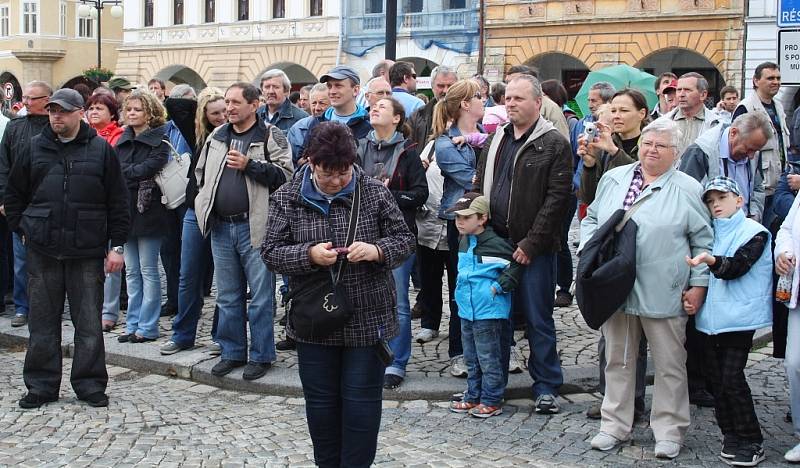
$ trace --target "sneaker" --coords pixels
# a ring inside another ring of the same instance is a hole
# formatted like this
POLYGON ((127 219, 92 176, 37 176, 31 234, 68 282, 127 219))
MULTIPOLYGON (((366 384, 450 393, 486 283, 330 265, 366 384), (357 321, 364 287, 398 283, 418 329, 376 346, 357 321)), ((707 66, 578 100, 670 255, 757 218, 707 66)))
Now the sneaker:
POLYGON ((739 447, 739 440, 735 434, 728 435, 724 435, 723 441, 723 445, 719 456, 727 460, 733 459, 736 457, 736 453, 739 447))
POLYGON ((26 325, 27 323, 27 316, 25 315, 18 314, 14 316, 14 317, 11 321, 11 326, 14 327, 21 327, 26 325))
POLYGON ((27 393, 18 403, 21 408, 30 409, 38 408, 47 403, 54 402, 58 400, 58 396, 43 396, 31 393, 27 393))
POLYGON ((797 445, 785 453, 784 457, 786 461, 794 463, 800 462, 800 444, 797 445))
POLYGON ((598 432, 592 439, 590 443, 592 449, 602 451, 609 451, 615 448, 619 445, 627 441, 627 439, 623 440, 618 439, 610 434, 603 432, 598 432))
POLYGON ((101 392, 97 392, 92 394, 91 394, 84 398, 78 398, 81 400, 86 402, 89 406, 96 407, 107 407, 109 403, 108 397, 105 393, 101 392))
POLYGON ((766 459, 764 450, 760 443, 749 443, 741 444, 736 452, 736 456, 731 460, 728 463, 734 466, 755 466, 766 459))
POLYGON ((451 401, 449 408, 451 412, 458 413, 468 413, 480 404, 472 402, 456 401, 451 401))
POLYGON ((541 414, 557 414, 560 410, 560 408, 556 398, 554 395, 544 394, 539 396, 536 400, 535 405, 535 412, 541 414))
POLYGON ((231 360, 223 359, 212 367, 211 373, 215 376, 220 377, 228 374, 236 368, 245 366, 247 363, 244 361, 237 361, 231 360))
POLYGON ((271 367, 271 363, 267 362, 266 363, 248 362, 244 369, 242 379, 250 381, 255 380, 260 378, 264 376, 271 367))
POLYGON ((468 411, 471 416, 484 419, 494 416, 502 414, 502 406, 488 406, 483 404, 479 404, 479 405, 475 407, 468 411))
POLYGON ((173 341, 170 340, 160 347, 160 353, 163 355, 170 355, 174 354, 183 350, 190 349, 192 346, 183 346, 179 345, 173 341))
POLYGON ((452 376, 457 377, 468 377, 468 372, 465 364, 463 355, 459 355, 452 358, 450 362, 450 372, 452 376))
POLYGON ((572 305, 573 300, 573 296, 567 291, 559 290, 556 295, 554 303, 554 307, 567 307, 572 305))
POLYGON ((288 337, 276 343, 276 350, 281 351, 285 351, 292 350, 296 349, 296 341, 288 337))
POLYGON ((416 343, 423 344, 429 342, 439 336, 439 331, 431 329, 424 328, 416 334, 415 339, 416 343))
POLYGON ((392 390, 398 388, 402 383, 404 379, 400 376, 393 374, 385 374, 384 379, 383 388, 385 389, 392 390))
POLYGON ((587 418, 597 420, 601 419, 601 407, 603 403, 599 402, 592 405, 587 409, 586 414, 587 418))
POLYGON ((672 459, 676 458, 679 454, 681 449, 681 445, 673 441, 664 440, 656 442, 654 450, 655 456, 656 458, 667 459, 672 459))
POLYGON ((166 303, 161 306, 160 316, 163 317, 169 317, 177 315, 178 309, 177 311, 177 306, 176 306, 172 304, 166 303))
POLYGON ((510 349, 509 370, 509 373, 513 374, 522 373, 524 368, 524 364, 519 352, 516 347, 512 346, 510 349))
POLYGON ((423 310, 420 302, 417 300, 411 310, 411 320, 416 320, 421 319, 421 318, 423 314, 423 310))
POLYGON ((220 345, 216 342, 212 341, 208 346, 208 354, 211 356, 217 356, 221 355, 222 350, 220 345))

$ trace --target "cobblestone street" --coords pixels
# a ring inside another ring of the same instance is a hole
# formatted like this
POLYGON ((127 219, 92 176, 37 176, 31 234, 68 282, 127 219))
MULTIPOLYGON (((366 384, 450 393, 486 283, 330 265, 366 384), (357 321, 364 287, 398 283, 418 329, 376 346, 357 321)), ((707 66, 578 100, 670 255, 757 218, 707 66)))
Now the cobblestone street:
MULTIPOLYGON (((21 410, 16 401, 25 393, 21 376, 24 353, 0 349, 0 385, 5 389, 0 396, 0 466, 190 466, 312 466, 310 440, 307 433, 302 399, 234 392, 178 379, 140 373, 119 367, 109 367, 111 378, 108 393, 111 399, 109 408, 91 408, 76 400, 67 380, 71 360, 66 360, 60 400, 36 410, 21 410)), ((385 401, 377 461, 377 466, 683 466, 688 467, 723 466, 717 459, 721 439, 710 409, 693 409, 693 421, 681 456, 672 462, 655 461, 652 451, 653 439, 647 427, 636 428, 633 442, 612 453, 590 451, 588 442, 599 423, 585 419, 584 410, 598 398, 593 394, 576 394, 562 397, 562 413, 549 417, 534 414, 529 400, 509 400, 502 416, 481 421, 448 412, 446 401, 385 401)), ((790 435, 790 425, 782 420, 788 404, 781 361, 766 356, 772 352, 769 346, 751 354, 749 376, 764 432, 768 460, 760 466, 786 466, 781 455, 795 441, 790 435)))

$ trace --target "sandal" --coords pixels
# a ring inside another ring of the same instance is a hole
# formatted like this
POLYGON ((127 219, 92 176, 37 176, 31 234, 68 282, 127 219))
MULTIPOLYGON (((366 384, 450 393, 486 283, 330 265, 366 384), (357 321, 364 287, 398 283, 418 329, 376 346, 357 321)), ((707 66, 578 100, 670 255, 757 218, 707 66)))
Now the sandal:
POLYGON ((488 406, 483 404, 479 404, 469 411, 469 414, 474 417, 481 418, 487 418, 501 414, 502 414, 502 407, 498 406, 488 406))
POLYGON ((478 403, 469 402, 461 401, 453 401, 450 405, 450 411, 457 413, 467 413, 478 406, 478 403))

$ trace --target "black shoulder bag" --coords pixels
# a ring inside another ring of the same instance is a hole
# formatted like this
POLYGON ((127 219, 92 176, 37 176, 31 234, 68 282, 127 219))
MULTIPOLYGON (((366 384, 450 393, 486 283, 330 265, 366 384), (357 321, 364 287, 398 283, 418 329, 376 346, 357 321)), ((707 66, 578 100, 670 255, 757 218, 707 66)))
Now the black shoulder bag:
MULTIPOLYGON (((291 325, 297 337, 303 340, 320 340, 343 328, 352 314, 352 306, 341 280, 348 263, 346 256, 340 264, 335 274, 333 268, 310 275, 289 293, 288 314, 291 325)), ((355 235, 360 209, 360 184, 357 184, 353 197, 353 203, 351 208, 346 241, 346 246, 351 245, 355 239, 355 235)))

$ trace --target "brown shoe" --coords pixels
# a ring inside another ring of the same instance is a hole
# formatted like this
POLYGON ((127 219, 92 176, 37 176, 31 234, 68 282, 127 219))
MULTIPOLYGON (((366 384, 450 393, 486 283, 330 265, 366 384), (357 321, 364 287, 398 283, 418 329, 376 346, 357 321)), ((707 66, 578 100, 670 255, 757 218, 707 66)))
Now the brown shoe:
POLYGON ((567 307, 572 305, 573 300, 573 296, 569 292, 563 291, 558 291, 554 303, 554 307, 567 307))
POLYGON ((589 407, 586 412, 586 416, 590 419, 601 419, 601 404, 602 403, 598 402, 589 407))

